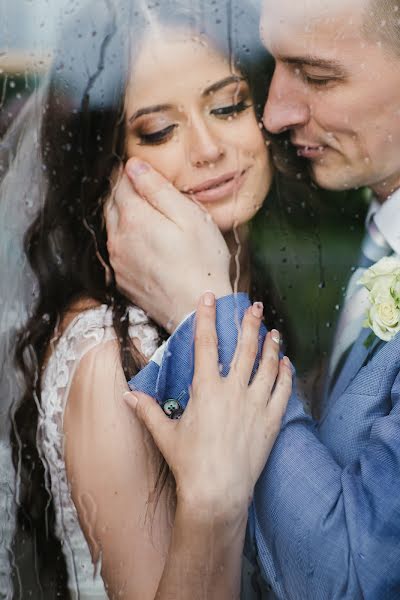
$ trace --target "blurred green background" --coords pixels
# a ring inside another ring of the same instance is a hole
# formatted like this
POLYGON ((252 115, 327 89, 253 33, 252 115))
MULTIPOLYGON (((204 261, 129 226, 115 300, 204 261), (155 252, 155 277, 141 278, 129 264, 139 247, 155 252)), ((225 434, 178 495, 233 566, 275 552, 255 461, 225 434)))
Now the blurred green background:
POLYGON ((348 279, 357 260, 364 231, 364 220, 368 209, 369 197, 367 190, 338 193, 327 192, 280 177, 264 207, 253 223, 252 236, 258 272, 268 274, 270 281, 266 280, 265 285, 273 285, 275 306, 280 314, 278 321, 287 339, 287 351, 296 367, 306 402, 317 407, 328 356, 348 279))

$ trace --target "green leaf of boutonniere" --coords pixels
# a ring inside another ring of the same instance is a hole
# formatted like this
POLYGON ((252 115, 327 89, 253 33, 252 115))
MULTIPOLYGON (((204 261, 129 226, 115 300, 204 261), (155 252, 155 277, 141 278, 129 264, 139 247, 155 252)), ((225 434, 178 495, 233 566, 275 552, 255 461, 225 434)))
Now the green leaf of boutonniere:
POLYGON ((371 332, 368 336, 364 342, 364 345, 366 349, 369 349, 373 343, 376 338, 376 336, 374 332, 371 332))

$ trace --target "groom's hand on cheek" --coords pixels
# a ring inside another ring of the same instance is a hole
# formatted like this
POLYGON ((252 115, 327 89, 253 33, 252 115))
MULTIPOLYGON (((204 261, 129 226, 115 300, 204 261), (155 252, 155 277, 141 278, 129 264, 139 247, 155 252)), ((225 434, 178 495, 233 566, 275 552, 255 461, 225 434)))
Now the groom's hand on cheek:
POLYGON ((218 297, 230 294, 232 289, 229 277, 230 255, 222 235, 215 224, 204 209, 182 194, 148 164, 135 159, 130 159, 114 190, 105 210, 110 261, 115 273, 117 285, 134 303, 142 308, 157 322, 169 331, 173 331, 182 319, 195 308, 199 296, 206 290, 210 290, 218 297))

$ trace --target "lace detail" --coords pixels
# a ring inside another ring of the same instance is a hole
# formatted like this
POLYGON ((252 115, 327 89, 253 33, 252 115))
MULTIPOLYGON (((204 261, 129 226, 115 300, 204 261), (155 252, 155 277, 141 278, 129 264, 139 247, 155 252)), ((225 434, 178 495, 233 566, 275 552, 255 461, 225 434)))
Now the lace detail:
MULTIPOLYGON (((62 542, 63 550, 67 564, 70 591, 73 598, 102 600, 107 598, 99 567, 93 565, 88 545, 79 524, 77 513, 70 494, 66 473, 63 449, 63 417, 70 386, 76 369, 83 356, 97 345, 117 338, 112 325, 112 311, 105 305, 80 313, 58 340, 47 364, 43 378, 38 432, 39 448, 51 481, 51 492, 55 508, 56 524, 56 534, 62 542)), ((156 329, 150 325, 144 311, 132 306, 129 311, 129 336, 140 340, 142 353, 149 359, 157 348, 159 342, 156 329)))

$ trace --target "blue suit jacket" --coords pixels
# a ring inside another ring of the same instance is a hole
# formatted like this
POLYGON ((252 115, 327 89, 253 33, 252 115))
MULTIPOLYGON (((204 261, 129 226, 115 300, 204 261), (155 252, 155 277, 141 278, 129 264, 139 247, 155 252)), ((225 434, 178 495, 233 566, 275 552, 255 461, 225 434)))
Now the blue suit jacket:
MULTIPOLYGON (((355 344, 327 401, 320 422, 316 423, 306 414, 294 391, 281 430, 270 457, 257 484, 249 516, 248 538, 254 550, 263 575, 279 598, 302 600, 364 599, 379 600, 396 600, 400 598, 400 335, 387 344, 378 340, 368 349, 363 344, 369 332, 364 330, 355 344)), ((132 381, 132 386, 157 396, 159 402, 180 396, 185 406, 193 373, 193 315, 187 319, 170 339, 160 366, 151 364, 132 381)), ((237 324, 249 302, 247 295, 220 299, 217 304, 217 329, 226 373, 237 339, 237 324)))

